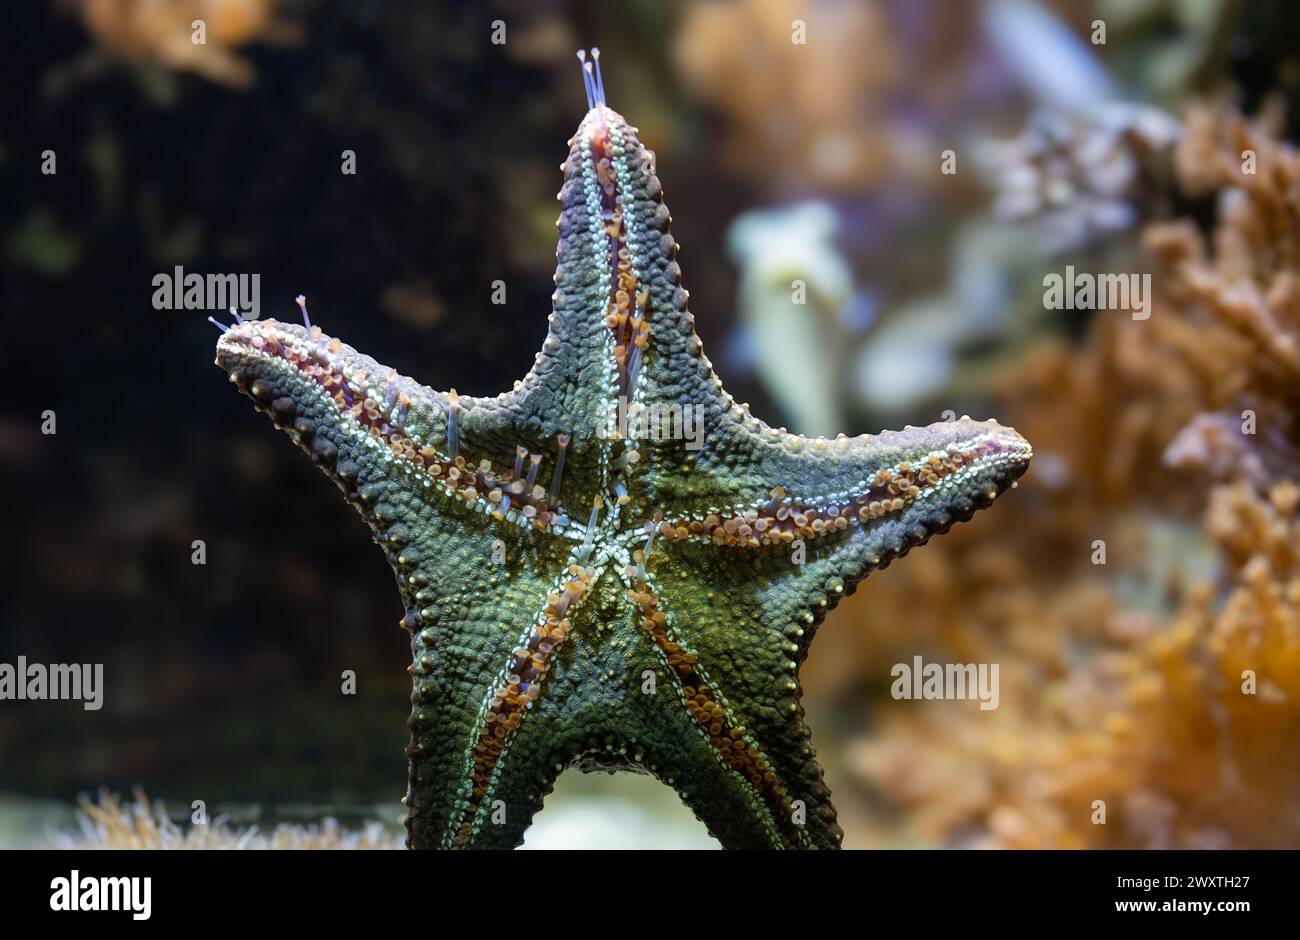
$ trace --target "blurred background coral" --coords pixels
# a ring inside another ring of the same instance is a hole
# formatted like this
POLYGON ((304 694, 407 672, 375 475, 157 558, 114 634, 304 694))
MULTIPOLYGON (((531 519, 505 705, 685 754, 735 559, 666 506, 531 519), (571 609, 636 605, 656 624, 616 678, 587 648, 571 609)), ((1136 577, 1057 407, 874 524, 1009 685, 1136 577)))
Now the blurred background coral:
MULTIPOLYGON (((1300 847, 1300 313, 1300 7, 1290 2, 1215 0, 751 0, 423 4, 270 0, 66 0, 5 9, 10 46, 0 70, 0 352, 10 389, 0 404, 0 479, 8 496, 0 545, 0 661, 104 662, 106 704, 0 702, 0 844, 128 844, 365 847, 397 845, 409 692, 399 606, 383 556, 357 538, 350 508, 263 420, 230 401, 202 314, 152 309, 153 274, 172 270, 260 273, 263 316, 294 316, 299 291, 329 331, 438 386, 492 395, 526 372, 546 330, 560 159, 584 106, 574 49, 600 45, 610 99, 656 151, 700 334, 728 388, 768 422, 808 434, 860 433, 966 413, 1014 425, 1034 443, 1036 459, 1016 494, 866 583, 829 618, 803 672, 810 722, 850 847, 1300 847), (890 667, 914 658, 1000 664, 1001 705, 892 699, 890 667), (1044 308, 1043 277, 1070 264, 1081 270, 1151 273, 1150 316, 1044 308), (223 823, 197 840, 184 823, 198 799, 223 823), (339 695, 341 670, 357 671, 358 695, 339 695), (357 174, 339 173, 342 150, 356 151, 357 174), (193 539, 207 543, 207 565, 190 564, 193 539), (493 281, 507 283, 508 304, 490 304, 493 281), (57 412, 57 436, 40 434, 45 410, 57 412)), ((585 777, 565 773, 530 834, 527 846, 708 846, 712 841, 670 790, 642 777, 585 777)))

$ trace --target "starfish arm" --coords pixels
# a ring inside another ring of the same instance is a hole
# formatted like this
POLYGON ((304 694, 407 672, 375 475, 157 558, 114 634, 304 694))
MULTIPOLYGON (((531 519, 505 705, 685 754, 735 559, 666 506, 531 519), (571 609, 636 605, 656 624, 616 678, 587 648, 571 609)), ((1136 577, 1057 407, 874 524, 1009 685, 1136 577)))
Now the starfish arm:
POLYGON ((803 716, 798 674, 817 624, 860 579, 990 503, 1020 475, 1028 461, 1028 448, 1017 435, 990 423, 958 422, 886 435, 888 447, 875 440, 865 454, 844 441, 837 466, 828 453, 808 454, 798 478, 803 482, 801 497, 773 497, 756 508, 664 521, 658 530, 666 536, 659 553, 637 558, 632 595, 670 663, 695 699, 692 711, 718 749, 759 795, 787 847, 838 847, 841 836, 803 716))
POLYGON ((539 695, 500 757, 490 796, 494 810, 481 813, 462 844, 471 848, 510 848, 516 846, 561 772, 568 769, 590 772, 630 771, 651 774, 673 788, 715 837, 729 848, 774 848, 784 843, 749 781, 728 767, 688 709, 680 687, 649 634, 640 627, 613 579, 604 579, 575 616, 572 636, 555 657, 539 695))
POLYGON ((482 788, 493 767, 485 741, 491 740, 495 725, 509 714, 500 701, 508 690, 512 707, 528 696, 518 685, 504 689, 518 650, 535 630, 538 610, 543 610, 554 583, 548 572, 563 569, 563 559, 549 546, 539 546, 519 532, 505 542, 502 563, 492 563, 494 550, 503 548, 490 534, 471 531, 472 519, 452 513, 433 519, 421 528, 419 541, 422 557, 429 558, 406 578, 414 591, 402 624, 411 631, 413 692, 409 743, 408 842, 414 848, 451 847, 459 827, 481 807, 482 788))
POLYGON ((610 261, 611 241, 606 229, 607 210, 590 141, 598 119, 593 109, 569 141, 570 152, 561 167, 565 177, 557 198, 562 208, 557 220, 558 238, 551 313, 548 319, 548 334, 532 368, 513 393, 529 419, 546 436, 568 431, 577 442, 595 441, 604 426, 608 402, 617 397, 612 335, 603 321, 613 295, 610 261))
MULTIPOLYGON (((534 526, 500 512, 501 504, 469 493, 482 478, 440 449, 408 444, 444 431, 451 400, 396 376, 385 380, 406 398, 391 396, 390 407, 409 399, 403 419, 375 416, 389 392, 376 399, 360 392, 365 376, 385 374, 372 360, 326 340, 328 368, 307 356, 317 340, 300 328, 273 323, 245 324, 226 334, 218 348, 218 362, 244 391, 306 450, 365 518, 392 566, 406 610, 401 625, 412 634, 413 676, 408 827, 413 845, 438 845, 463 814, 477 785, 475 755, 489 701, 520 638, 548 597, 553 572, 566 570, 573 541, 557 537, 532 538, 534 526), (329 392, 346 380, 355 393, 339 401, 329 392), (318 369, 332 377, 326 388, 318 369)), ((462 445, 487 450, 506 433, 493 418, 496 400, 461 400, 462 445)))
POLYGON ((726 806, 724 814, 747 816, 761 826, 770 848, 838 848, 842 836, 799 708, 793 656, 798 647, 774 628, 748 629, 751 616, 757 618, 763 602, 760 591, 711 565, 705 591, 699 590, 697 560, 685 560, 680 550, 654 577, 633 572, 628 597, 637 609, 640 628, 651 638, 676 686, 697 733, 707 742, 715 758, 745 790, 745 801, 726 806))
POLYGON ((682 271, 676 259, 680 247, 670 232, 671 217, 656 171, 654 153, 643 145, 636 130, 620 114, 606 110, 611 184, 615 190, 618 213, 616 247, 624 253, 626 304, 612 311, 618 316, 611 326, 632 346, 643 339, 642 353, 630 381, 623 385, 628 398, 644 403, 675 403, 725 397, 705 357, 687 305, 689 294, 682 285, 682 271))
POLYGON ((732 434, 722 443, 689 456, 673 476, 657 470, 653 485, 660 495, 656 503, 664 517, 658 528, 668 540, 688 539, 751 548, 829 537, 860 529, 866 534, 864 559, 888 557, 919 526, 931 532, 955 518, 962 518, 992 501, 1024 472, 1033 454, 1027 442, 1015 431, 992 422, 961 420, 855 438, 810 439, 771 429, 746 416, 732 419, 732 434))
POLYGON ((534 368, 514 392, 531 422, 548 433, 571 431, 578 454, 590 448, 599 450, 599 485, 606 494, 619 482, 634 486, 630 465, 636 461, 635 445, 626 444, 616 420, 621 408, 660 399, 698 398, 699 342, 695 336, 675 258, 677 247, 667 230, 668 215, 653 168, 653 158, 621 115, 601 105, 590 110, 570 141, 559 198, 561 207, 553 305, 548 335, 534 368))
POLYGON ((464 504, 508 527, 534 528, 563 535, 570 524, 563 503, 575 498, 584 513, 596 487, 579 488, 578 482, 595 471, 599 454, 592 448, 566 447, 561 440, 544 438, 535 424, 517 421, 510 394, 481 399, 430 389, 313 328, 267 320, 241 322, 223 334, 217 348, 216 364, 335 480, 350 499, 356 494, 358 470, 366 461, 382 461, 389 469, 448 505, 464 504), (567 486, 548 489, 548 485, 563 451, 570 471, 567 486))
MULTIPOLYGON (((450 813, 437 844, 445 848, 471 847, 501 801, 498 783, 519 732, 547 688, 546 677, 563 650, 601 571, 597 568, 569 564, 552 583, 541 608, 503 658, 503 662, 481 700, 466 752, 452 763, 462 766, 462 780, 450 789, 455 795, 450 813)), ((439 760, 433 770, 436 775, 443 765, 439 760)), ((438 783, 444 787, 451 781, 443 780, 438 783)))

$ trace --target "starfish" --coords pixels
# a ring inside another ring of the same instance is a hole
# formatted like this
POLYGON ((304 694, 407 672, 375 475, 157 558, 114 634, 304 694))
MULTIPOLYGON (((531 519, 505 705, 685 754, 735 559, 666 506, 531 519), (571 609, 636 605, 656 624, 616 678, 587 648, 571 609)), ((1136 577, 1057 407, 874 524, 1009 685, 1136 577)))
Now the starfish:
POLYGON ((412 848, 515 847, 563 769, 643 771, 672 786, 725 848, 837 848, 843 839, 804 720, 798 674, 818 624, 859 580, 995 500, 1026 469, 1032 450, 1014 429, 966 418, 859 438, 807 438, 769 427, 725 393, 694 330, 654 158, 622 116, 606 106, 595 50, 584 66, 589 109, 570 142, 561 191, 555 289, 547 336, 528 376, 492 399, 429 389, 320 331, 299 296, 303 323, 243 320, 222 328, 215 361, 332 479, 369 525, 395 572, 412 649, 407 831, 412 848))

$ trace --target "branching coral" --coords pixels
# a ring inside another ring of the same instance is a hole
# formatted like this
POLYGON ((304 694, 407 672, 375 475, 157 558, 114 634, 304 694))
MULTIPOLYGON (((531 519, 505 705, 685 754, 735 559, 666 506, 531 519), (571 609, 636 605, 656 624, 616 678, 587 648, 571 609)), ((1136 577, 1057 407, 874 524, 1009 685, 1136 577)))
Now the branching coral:
POLYGON ((1058 346, 1042 351, 1005 392, 1021 409, 1014 419, 1039 446, 1038 472, 1026 478, 1027 497, 1000 509, 1018 518, 988 521, 1016 534, 997 556, 974 554, 958 539, 888 583, 865 586, 860 616, 921 626, 903 645, 871 632, 875 665, 907 657, 920 645, 951 661, 1001 662, 1001 708, 983 713, 968 702, 892 703, 882 709, 881 728, 858 744, 849 769, 869 797, 908 811, 912 826, 894 837, 931 843, 1023 847, 1282 847, 1300 842, 1300 441, 1296 351, 1300 336, 1300 154, 1251 123, 1214 104, 1191 111, 1175 154, 1176 177, 1187 195, 1216 197, 1217 220, 1208 236, 1186 219, 1149 226, 1143 242, 1156 260, 1156 309, 1147 322, 1099 314, 1078 352, 1058 346), (1219 561, 1205 577, 1188 563, 1206 543, 1219 561), (1108 565, 1096 565, 1098 539, 1109 549, 1108 565))
POLYGON ((84 797, 79 801, 80 834, 60 835, 54 840, 57 847, 83 849, 331 849, 395 849, 401 847, 401 839, 373 821, 359 830, 348 830, 331 817, 307 826, 280 824, 268 832, 262 832, 255 826, 242 829, 231 826, 225 819, 217 818, 210 823, 183 828, 173 821, 160 803, 150 804, 143 792, 136 790, 133 800, 124 802, 118 795, 103 791, 96 803, 84 797))
POLYGON ((1208 351, 1200 374, 1199 403, 1203 412, 1227 411, 1238 418, 1254 419, 1251 469, 1259 482, 1295 475, 1300 462, 1300 412, 1295 403, 1300 374, 1300 152, 1269 138, 1265 122, 1250 123, 1222 108, 1208 106, 1191 112, 1176 160, 1182 185, 1193 195, 1216 193, 1219 222, 1209 243, 1184 222, 1155 226, 1147 233, 1146 243, 1168 271, 1168 300, 1201 334, 1200 347, 1208 351))
POLYGON ((977 157, 998 192, 992 210, 1002 219, 1031 220, 1049 251, 1081 246, 1135 224, 1152 209, 1159 188, 1152 185, 1162 168, 1178 132, 1177 123, 1156 109, 1112 103, 1078 115, 1045 110, 1034 115, 1021 135, 1013 140, 983 145, 977 157))

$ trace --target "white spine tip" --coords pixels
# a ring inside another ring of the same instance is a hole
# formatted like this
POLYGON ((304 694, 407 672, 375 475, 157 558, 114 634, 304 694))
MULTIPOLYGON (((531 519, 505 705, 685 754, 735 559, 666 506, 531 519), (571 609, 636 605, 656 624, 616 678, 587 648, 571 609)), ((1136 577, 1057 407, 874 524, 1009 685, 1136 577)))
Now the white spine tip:
POLYGON ((309 319, 305 295, 300 294, 295 297, 295 301, 300 308, 304 324, 307 329, 311 329, 312 325, 309 319))

